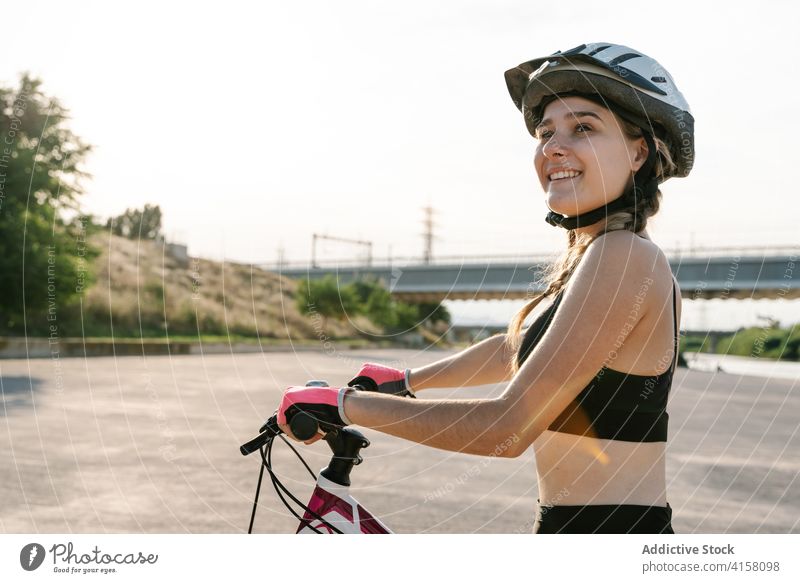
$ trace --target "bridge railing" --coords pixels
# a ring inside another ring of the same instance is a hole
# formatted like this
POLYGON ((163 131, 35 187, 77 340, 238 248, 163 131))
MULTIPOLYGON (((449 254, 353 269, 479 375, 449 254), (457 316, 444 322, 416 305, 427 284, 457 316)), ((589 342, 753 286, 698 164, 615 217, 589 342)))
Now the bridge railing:
MULTIPOLYGON (((500 263, 523 264, 545 263, 557 259, 559 251, 547 253, 541 252, 509 254, 465 255, 444 255, 435 257, 426 263, 419 257, 402 256, 366 259, 356 259, 350 258, 317 260, 313 268, 324 269, 336 268, 341 269, 389 269, 396 267, 430 265, 502 264, 500 263)), ((800 260, 800 245, 796 246, 704 247, 663 249, 669 260, 712 257, 742 257, 797 256, 800 260)), ((270 271, 313 269, 311 263, 307 260, 256 264, 260 268, 270 271)))
POLYGON ((707 257, 765 257, 788 256, 796 256, 800 260, 800 245, 795 246, 758 246, 744 247, 740 246, 720 247, 710 247, 665 249, 664 251, 668 258, 673 259, 688 257, 696 258, 707 257))
MULTIPOLYGON (((549 261, 556 258, 558 254, 541 254, 491 255, 446 255, 438 256, 425 263, 420 257, 395 257, 379 258, 373 257, 370 262, 365 259, 357 260, 350 258, 317 260, 314 267, 323 269, 328 268, 350 269, 355 268, 387 268, 409 266, 434 265, 449 265, 495 263, 535 263, 549 261)), ((308 260, 290 262, 257 264, 261 268, 274 271, 281 269, 292 270, 311 268, 311 264, 308 260)))

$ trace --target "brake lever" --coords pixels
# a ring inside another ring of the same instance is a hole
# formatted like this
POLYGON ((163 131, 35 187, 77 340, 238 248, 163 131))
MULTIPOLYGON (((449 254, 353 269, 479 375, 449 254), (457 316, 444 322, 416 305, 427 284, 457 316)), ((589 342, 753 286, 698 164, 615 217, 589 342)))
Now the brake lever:
POLYGON ((271 416, 260 429, 258 436, 246 443, 240 446, 240 452, 244 457, 256 451, 257 451, 275 437, 281 434, 282 432, 277 422, 277 414, 271 416))
POLYGON ((278 425, 277 416, 277 411, 259 428, 259 433, 263 433, 270 430, 274 437, 283 432, 278 425))

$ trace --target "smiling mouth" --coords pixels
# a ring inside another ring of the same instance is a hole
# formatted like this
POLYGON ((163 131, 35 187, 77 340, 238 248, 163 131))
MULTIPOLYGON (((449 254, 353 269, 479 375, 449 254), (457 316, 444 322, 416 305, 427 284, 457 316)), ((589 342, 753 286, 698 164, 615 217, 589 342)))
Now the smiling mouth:
POLYGON ((553 182, 565 180, 570 180, 578 177, 582 175, 582 173, 578 171, 559 171, 548 176, 549 181, 553 182))

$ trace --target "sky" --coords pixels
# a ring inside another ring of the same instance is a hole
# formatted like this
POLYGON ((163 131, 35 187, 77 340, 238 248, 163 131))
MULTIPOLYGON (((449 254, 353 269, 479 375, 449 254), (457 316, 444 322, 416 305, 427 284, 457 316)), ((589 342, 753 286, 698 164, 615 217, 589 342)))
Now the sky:
MULTIPOLYGON (((638 3, 622 2, 423 1, 163 2, 34 2, 3 2, 0 29, 7 51, 0 63, 0 84, 14 85, 20 72, 29 71, 72 112, 71 128, 96 148, 89 159, 84 209, 104 218, 147 203, 161 205, 167 237, 187 244, 191 255, 247 262, 275 262, 280 251, 288 261, 309 258, 313 233, 372 241, 374 257, 422 255, 424 206, 435 207, 434 255, 524 254, 562 249, 565 234, 546 224, 544 198, 532 165, 534 144, 508 94, 502 73, 524 61, 588 42, 604 41, 627 45, 654 57, 670 71, 696 118, 696 163, 690 177, 664 183, 662 208, 648 230, 665 249, 712 246, 797 245, 796 224, 800 203, 792 169, 796 167, 796 131, 792 117, 797 99, 796 44, 797 3, 787 1, 638 3)), ((329 242, 317 249, 321 258, 359 257, 358 247, 329 242)))

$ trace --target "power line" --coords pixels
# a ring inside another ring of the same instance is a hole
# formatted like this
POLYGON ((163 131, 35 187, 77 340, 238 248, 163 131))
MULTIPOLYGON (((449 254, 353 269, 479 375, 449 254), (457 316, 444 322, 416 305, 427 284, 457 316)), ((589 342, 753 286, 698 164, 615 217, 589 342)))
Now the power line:
POLYGON ((316 248, 318 239, 349 243, 368 247, 367 248, 367 266, 372 266, 372 242, 331 236, 313 233, 312 236, 312 252, 311 267, 318 267, 316 259, 316 248))

